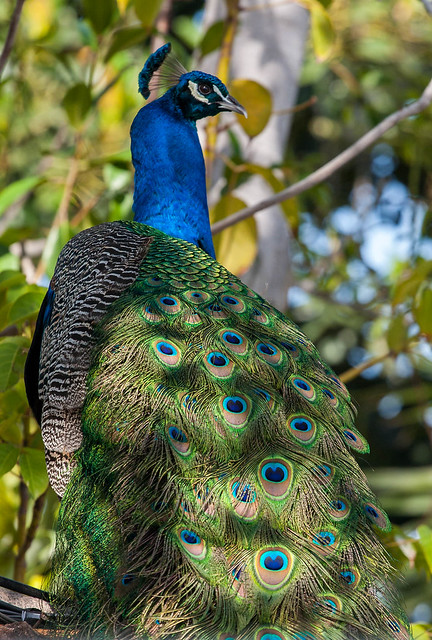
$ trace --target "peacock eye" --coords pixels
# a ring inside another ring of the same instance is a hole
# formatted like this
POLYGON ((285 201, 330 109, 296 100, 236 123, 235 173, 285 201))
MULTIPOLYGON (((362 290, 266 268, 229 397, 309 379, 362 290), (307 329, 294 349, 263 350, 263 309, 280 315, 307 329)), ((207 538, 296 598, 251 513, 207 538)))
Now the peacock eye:
POLYGON ((212 87, 207 83, 203 83, 203 82, 199 84, 198 85, 198 91, 203 95, 209 95, 212 91, 212 87))

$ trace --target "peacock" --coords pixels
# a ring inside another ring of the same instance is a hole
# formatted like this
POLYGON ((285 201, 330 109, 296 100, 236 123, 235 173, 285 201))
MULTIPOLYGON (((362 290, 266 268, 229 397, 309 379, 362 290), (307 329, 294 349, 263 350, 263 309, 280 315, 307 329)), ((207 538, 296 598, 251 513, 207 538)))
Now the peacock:
POLYGON ((196 127, 197 120, 226 111, 247 114, 218 78, 200 71, 187 72, 171 55, 169 43, 151 54, 139 76, 139 92, 147 99, 154 84, 166 83, 165 94, 140 109, 131 127, 131 152, 135 169, 134 220, 106 223, 80 232, 63 248, 41 310, 26 365, 26 385, 30 405, 41 426, 50 483, 61 499, 51 585, 59 618, 59 628, 83 638, 133 638, 151 640, 410 640, 410 630, 396 591, 394 569, 377 533, 390 531, 389 519, 375 498, 353 455, 368 453, 368 443, 354 426, 355 411, 347 389, 297 326, 216 261, 209 222, 204 162, 196 127))

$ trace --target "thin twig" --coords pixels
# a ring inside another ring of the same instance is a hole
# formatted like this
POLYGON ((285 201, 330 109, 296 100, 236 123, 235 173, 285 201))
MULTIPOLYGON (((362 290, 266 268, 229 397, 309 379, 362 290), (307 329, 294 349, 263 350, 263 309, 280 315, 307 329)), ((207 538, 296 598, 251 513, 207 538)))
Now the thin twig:
POLYGON ((371 367, 383 361, 388 357, 391 356, 391 352, 386 352, 385 354, 372 358, 356 366, 349 369, 340 375, 339 376, 340 380, 344 383, 346 383, 359 376, 362 372, 371 367))
POLYGON ((250 217, 257 212, 294 197, 316 185, 322 182, 380 138, 386 132, 401 121, 409 117, 416 115, 432 104, 432 79, 418 100, 390 115, 363 136, 356 142, 330 161, 304 179, 268 198, 250 207, 244 209, 215 223, 212 227, 213 235, 241 221, 250 217))
POLYGON ((2 52, 0 56, 0 80, 10 54, 12 50, 15 38, 23 5, 25 0, 17 0, 11 19, 5 43, 2 52))

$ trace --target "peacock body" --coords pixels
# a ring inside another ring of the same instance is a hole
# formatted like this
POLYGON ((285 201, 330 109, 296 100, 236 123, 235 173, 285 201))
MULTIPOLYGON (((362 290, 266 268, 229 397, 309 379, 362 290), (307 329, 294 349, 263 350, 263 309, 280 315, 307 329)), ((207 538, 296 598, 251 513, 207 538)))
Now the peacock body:
MULTIPOLYGON (((177 640, 407 640, 411 637, 392 585, 392 568, 376 531, 389 531, 388 517, 378 505, 352 453, 367 453, 368 444, 354 426, 354 410, 347 390, 300 329, 215 261, 208 221, 203 162, 194 124, 196 119, 226 109, 241 111, 220 81, 199 71, 181 75, 174 88, 139 112, 132 129, 132 152, 136 170, 135 221, 109 223, 81 232, 63 248, 39 321, 26 372, 29 398, 41 421, 51 483, 62 497, 53 570, 53 588, 72 629, 79 629, 82 636, 177 640)), ((146 96, 149 78, 167 55, 167 45, 150 58, 141 75, 141 92, 146 96)))

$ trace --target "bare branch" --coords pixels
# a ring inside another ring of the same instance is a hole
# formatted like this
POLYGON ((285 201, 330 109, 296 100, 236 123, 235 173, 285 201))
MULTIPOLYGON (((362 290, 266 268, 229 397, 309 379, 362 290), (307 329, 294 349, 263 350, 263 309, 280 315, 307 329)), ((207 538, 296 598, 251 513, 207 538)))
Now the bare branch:
POLYGON ((241 221, 250 217, 257 212, 294 197, 322 182, 380 138, 386 132, 402 120, 418 114, 432 104, 432 79, 418 100, 393 113, 359 139, 359 140, 323 166, 302 180, 270 197, 250 207, 244 209, 212 225, 212 231, 213 235, 241 221))
POLYGON ((8 32, 4 46, 2 52, 0 56, 0 79, 2 74, 5 67, 13 46, 22 9, 25 0, 17 0, 12 16, 8 32))

